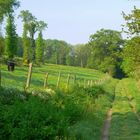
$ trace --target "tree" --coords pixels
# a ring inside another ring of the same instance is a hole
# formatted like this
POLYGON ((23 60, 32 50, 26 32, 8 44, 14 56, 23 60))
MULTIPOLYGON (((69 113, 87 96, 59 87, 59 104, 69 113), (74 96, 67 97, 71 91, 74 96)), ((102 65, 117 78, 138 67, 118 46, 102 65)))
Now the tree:
POLYGON ((126 24, 121 26, 123 26, 123 28, 122 28, 124 32, 130 35, 140 35, 140 19, 139 21, 140 17, 140 9, 137 9, 134 5, 134 8, 131 12, 131 14, 128 14, 128 15, 123 12, 122 12, 124 20, 126 21, 126 24))
POLYGON ((14 57, 15 54, 16 56, 17 48, 17 41, 16 26, 14 24, 14 16, 10 13, 8 16, 6 30, 6 54, 7 54, 9 59, 13 59, 14 57))
POLYGON ((140 36, 140 9, 137 9, 135 6, 134 8, 129 15, 128 13, 128 15, 123 12, 123 17, 126 23, 123 25, 123 29, 124 33, 125 33, 129 34, 131 38, 128 40, 127 40, 123 49, 123 54, 122 52, 123 58, 123 62, 122 67, 125 73, 129 76, 131 76, 137 79, 139 79, 140 78, 139 74, 140 76, 140 36))
MULTIPOLYGON (((24 38, 23 42, 25 41, 24 45, 25 44, 29 44, 27 42, 28 38, 27 40, 27 33, 29 32, 31 42, 31 46, 30 46, 32 50, 30 50, 31 58, 32 61, 36 60, 35 59, 35 40, 34 38, 35 34, 38 30, 38 22, 35 16, 31 15, 33 14, 31 13, 27 10, 22 10, 20 13, 19 17, 23 19, 22 20, 24 23, 23 28, 23 32, 24 38), (26 36, 26 40, 25 37, 25 35, 26 36), (26 32, 26 35, 25 34, 26 32)), ((27 50, 27 46, 25 46, 26 48, 27 50)), ((27 54, 26 55, 27 57, 27 54)))
POLYGON ((30 41, 27 35, 27 30, 24 26, 23 36, 22 34, 23 49, 23 62, 26 64, 28 64, 30 60, 30 41))
POLYGON ((135 37, 127 41, 126 42, 123 49, 123 60, 122 67, 125 73, 129 76, 131 76, 137 79, 139 79, 140 77, 140 37, 138 36, 135 37))
POLYGON ((75 64, 76 66, 85 67, 87 66, 87 62, 89 53, 90 53, 89 48, 87 44, 79 44, 75 45, 74 49, 75 47, 75 64))
POLYGON ((0 37, 0 55, 1 57, 4 52, 5 45, 3 36, 1 34, 0 37))
MULTIPOLYGON (((29 63, 29 62, 32 58, 31 48, 30 43, 30 41, 27 35, 29 31, 30 33, 31 31, 30 27, 31 28, 32 28, 30 24, 31 24, 31 23, 34 18, 34 16, 27 10, 22 10, 19 15, 19 18, 22 18, 23 26, 23 32, 22 36, 23 48, 24 52, 23 50, 23 59, 24 63, 27 63, 25 64, 29 63)), ((33 43, 33 39, 32 37, 32 41, 33 43)), ((30 34, 31 36, 31 33, 30 34)), ((33 38, 33 35, 32 36, 33 38)))
POLYGON ((0 22, 2 22, 4 17, 4 15, 5 15, 9 13, 13 12, 14 7, 15 8, 18 8, 20 5, 19 1, 15 0, 0 0, 0 22))
POLYGON ((91 51, 88 61, 88 67, 103 71, 103 72, 107 72, 111 75, 115 76, 119 67, 118 65, 120 64, 121 58, 120 59, 121 46, 123 42, 120 32, 112 30, 108 30, 102 29, 99 31, 98 31, 94 34, 90 36, 89 46, 90 48, 90 53, 91 51))
POLYGON ((43 62, 43 49, 44 43, 42 35, 42 33, 39 33, 38 37, 36 41, 36 61, 38 64, 43 62))
POLYGON ((73 46, 71 45, 69 45, 69 49, 66 57, 66 64, 70 66, 75 66, 75 51, 73 46))
POLYGON ((27 27, 30 35, 31 41, 32 55, 32 61, 35 61, 35 50, 36 46, 35 45, 35 39, 34 38, 35 34, 38 30, 38 24, 37 19, 33 16, 32 16, 30 21, 28 22, 28 26, 27 27))
POLYGON ((47 62, 57 64, 61 64, 65 65, 67 61, 67 55, 69 54, 71 45, 70 45, 64 41, 56 40, 50 40, 50 39, 46 41, 46 45, 44 50, 45 56, 45 58, 47 62))
POLYGON ((45 22, 41 21, 39 21, 38 24, 38 30, 39 32, 38 37, 36 43, 36 62, 39 63, 43 62, 43 58, 44 56, 43 57, 44 47, 44 42, 43 38, 42 31, 46 29, 44 28, 47 28, 47 24, 45 22))

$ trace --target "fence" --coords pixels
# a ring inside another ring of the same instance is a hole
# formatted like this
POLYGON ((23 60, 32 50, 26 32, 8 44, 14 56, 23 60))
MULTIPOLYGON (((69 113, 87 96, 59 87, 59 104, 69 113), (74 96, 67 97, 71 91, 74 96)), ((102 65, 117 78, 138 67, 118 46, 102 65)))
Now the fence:
MULTIPOLYGON (((104 83, 104 82, 110 78, 108 75, 100 79, 96 80, 91 78, 92 79, 87 79, 87 77, 83 78, 79 77, 80 76, 75 74, 69 73, 68 73, 61 71, 55 73, 43 72, 36 69, 35 71, 32 64, 33 63, 29 64, 28 72, 27 73, 27 69, 22 69, 23 72, 18 74, 18 75, 15 79, 15 73, 13 72, 6 73, 6 69, 2 74, 8 79, 4 81, 3 77, 1 77, 1 69, 0 72, 0 83, 3 87, 4 85, 7 87, 11 86, 15 86, 16 88, 20 87, 21 88, 27 89, 34 88, 46 88, 52 86, 52 85, 58 88, 61 88, 63 85, 63 88, 67 89, 71 86, 77 85, 75 86, 77 86, 86 88, 91 87, 95 85, 99 85, 104 83), (10 81, 9 83, 10 79, 12 79, 11 84, 10 81), (32 88, 31 86, 32 84, 32 88)), ((18 69, 20 69, 19 67, 18 69)))

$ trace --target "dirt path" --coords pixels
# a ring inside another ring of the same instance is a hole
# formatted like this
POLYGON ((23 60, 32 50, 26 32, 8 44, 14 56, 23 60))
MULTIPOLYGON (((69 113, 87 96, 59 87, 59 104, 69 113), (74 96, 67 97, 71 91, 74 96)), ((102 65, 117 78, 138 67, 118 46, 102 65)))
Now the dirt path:
POLYGON ((108 140, 109 138, 109 129, 111 124, 112 112, 112 108, 108 111, 107 115, 107 119, 105 121, 103 129, 102 134, 101 140, 108 140))

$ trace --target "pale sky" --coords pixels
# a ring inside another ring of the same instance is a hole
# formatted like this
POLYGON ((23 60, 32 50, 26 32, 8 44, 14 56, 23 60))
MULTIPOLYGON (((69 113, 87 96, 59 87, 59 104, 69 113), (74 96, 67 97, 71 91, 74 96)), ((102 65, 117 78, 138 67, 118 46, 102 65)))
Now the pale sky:
MULTIPOLYGON (((44 33, 44 39, 57 39, 64 40, 69 43, 73 44, 82 43, 87 43, 89 39, 89 36, 102 28, 106 29, 121 30, 121 26, 124 22, 121 13, 123 11, 126 13, 131 13, 129 12, 133 9, 134 5, 138 8, 140 8, 140 0, 21 0, 21 7, 17 10, 16 11, 16 15, 18 15, 20 10, 29 10, 38 20, 42 20, 48 23, 48 28, 44 33)), ((16 19, 17 29, 18 34, 21 35, 22 31, 22 24, 20 19, 16 19)))

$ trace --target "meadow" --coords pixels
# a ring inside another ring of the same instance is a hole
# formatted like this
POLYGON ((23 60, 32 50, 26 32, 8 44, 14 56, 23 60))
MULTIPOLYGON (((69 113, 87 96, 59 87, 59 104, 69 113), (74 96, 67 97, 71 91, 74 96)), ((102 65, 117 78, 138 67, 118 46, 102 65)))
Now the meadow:
POLYGON ((121 140, 128 139, 139 140, 140 138, 139 132, 140 128, 140 120, 139 116, 140 112, 140 97, 138 83, 133 79, 128 78, 120 80, 112 78, 108 75, 92 69, 49 64, 45 64, 45 66, 33 66, 31 82, 30 86, 25 92, 24 88, 27 78, 28 70, 28 66, 16 66, 15 71, 13 72, 9 72, 6 65, 2 65, 2 86, 0 90, 0 139, 10 140, 27 139, 67 140, 97 140, 102 139, 103 127, 107 117, 107 113, 112 107, 112 118, 108 136, 110 140, 121 140), (46 89, 44 86, 44 81, 46 73, 49 74, 47 82, 48 82, 46 89), (61 73, 60 83, 59 87, 56 87, 59 73, 61 73), (68 88, 66 88, 68 76, 70 73, 70 79, 68 88), (87 83, 92 80, 93 83, 87 83))
MULTIPOLYGON (((31 83, 30 89, 42 89, 43 85, 44 85, 44 81, 46 73, 48 73, 48 86, 56 86, 59 74, 60 71, 61 73, 60 86, 64 87, 66 86, 68 74, 70 74, 70 85, 73 85, 74 83, 74 79, 76 78, 77 83, 79 83, 83 86, 85 81, 87 85, 88 80, 92 80, 94 81, 102 79, 107 76, 106 75, 98 71, 89 69, 84 69, 76 67, 66 66, 61 65, 45 64, 45 66, 39 66, 41 67, 35 66, 33 66, 32 74, 31 83)), ((5 87, 14 87, 18 89, 23 89, 24 85, 25 87, 28 71, 28 66, 18 66, 16 67, 14 72, 9 72, 6 65, 3 65, 2 68, 2 85, 5 87)))
POLYGON ((33 67, 32 79, 30 88, 25 93, 23 86, 26 81, 28 71, 28 67, 16 67, 15 72, 8 72, 5 65, 2 66, 2 84, 0 98, 0 104, 1 116, 0 124, 1 128, 0 133, 0 139, 41 139, 53 139, 58 140, 62 139, 75 140, 79 139, 84 140, 100 139, 105 118, 108 110, 112 105, 112 101, 114 97, 114 91, 116 80, 114 80, 110 77, 104 81, 96 82, 96 84, 85 87, 82 85, 85 78, 87 80, 99 81, 100 79, 104 79, 107 75, 95 70, 63 66, 47 64, 46 63, 45 67, 33 67), (73 83, 73 78, 70 79, 70 87, 67 89, 65 88, 68 74, 71 74, 71 77, 76 74, 76 84, 73 83), (49 73, 48 83, 48 87, 46 88, 43 87, 44 76, 46 72, 49 73), (60 71, 61 71, 62 75, 60 82, 60 87, 56 88, 57 79, 60 71))

